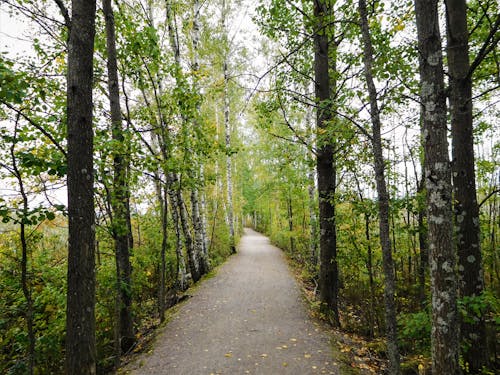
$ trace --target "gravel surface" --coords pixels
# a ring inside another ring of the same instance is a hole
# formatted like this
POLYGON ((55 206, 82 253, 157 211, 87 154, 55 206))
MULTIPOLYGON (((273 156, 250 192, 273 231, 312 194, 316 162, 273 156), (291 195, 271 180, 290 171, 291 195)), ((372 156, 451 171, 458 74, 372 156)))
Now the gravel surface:
POLYGON ((268 238, 250 229, 245 229, 237 254, 229 259, 219 270, 216 276, 203 282, 159 335, 151 353, 143 355, 126 368, 126 373, 137 374, 183 374, 188 375, 207 374, 267 374, 339 374, 332 357, 329 337, 318 323, 312 321, 308 315, 297 284, 290 272, 280 250, 270 244, 268 238))

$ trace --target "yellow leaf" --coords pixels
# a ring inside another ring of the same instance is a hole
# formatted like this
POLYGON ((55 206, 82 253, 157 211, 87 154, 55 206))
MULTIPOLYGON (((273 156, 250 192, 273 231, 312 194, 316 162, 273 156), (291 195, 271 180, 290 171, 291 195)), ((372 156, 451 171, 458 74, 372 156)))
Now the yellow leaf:
POLYGON ((226 353, 225 356, 225 357, 230 358, 232 357, 232 353, 228 352, 230 353, 226 353))
POLYGON ((304 354, 304 358, 311 358, 311 354, 304 354))
POLYGON ((283 367, 287 367, 288 365, 288 363, 287 362, 283 362, 282 365, 283 367))

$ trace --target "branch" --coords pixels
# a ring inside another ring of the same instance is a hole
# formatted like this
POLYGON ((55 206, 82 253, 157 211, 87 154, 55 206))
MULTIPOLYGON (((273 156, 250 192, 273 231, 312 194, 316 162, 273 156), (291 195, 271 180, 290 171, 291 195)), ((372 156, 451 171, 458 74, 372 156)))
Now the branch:
POLYGON ((494 195, 498 193, 500 193, 500 188, 497 188, 492 191, 479 203, 478 208, 482 208, 480 207, 490 198, 494 195))
POLYGON ((471 65, 468 73, 467 78, 470 78, 474 72, 479 66, 487 55, 493 50, 494 50, 496 46, 500 40, 500 35, 495 36, 495 35, 500 27, 500 14, 498 14, 495 22, 490 31, 489 35, 485 40, 478 54, 474 60, 471 65))
POLYGON ((5 100, 0 99, 0 103, 3 104, 15 112, 26 120, 33 126, 49 139, 54 146, 61 151, 65 158, 67 158, 67 154, 63 147, 59 144, 51 134, 47 132, 44 128, 22 112, 22 110, 17 109, 14 107, 9 103, 4 101, 5 100))
POLYGON ((71 28, 71 18, 70 18, 68 10, 64 4, 62 0, 54 0, 57 5, 58 6, 63 17, 64 18, 66 27, 69 29, 71 28))
POLYGON ((287 126, 292 132, 295 136, 300 142, 301 143, 306 146, 307 149, 315 155, 316 155, 315 151, 314 150, 308 142, 300 135, 298 133, 288 120, 287 118, 285 109, 282 102, 281 97, 278 92, 278 98, 284 121, 287 126))

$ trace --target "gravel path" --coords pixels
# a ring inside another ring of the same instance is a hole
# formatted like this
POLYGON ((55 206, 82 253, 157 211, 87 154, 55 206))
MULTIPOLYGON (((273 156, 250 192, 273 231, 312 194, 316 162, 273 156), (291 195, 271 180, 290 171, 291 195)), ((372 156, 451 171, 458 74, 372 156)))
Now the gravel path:
POLYGON ((215 277, 204 281, 157 338, 154 350, 136 360, 125 372, 135 374, 203 375, 218 374, 263 374, 267 375, 284 374, 339 374, 332 358, 328 335, 309 318, 297 284, 290 273, 280 250, 270 244, 268 238, 250 229, 246 229, 237 254, 229 259, 219 270, 215 277))

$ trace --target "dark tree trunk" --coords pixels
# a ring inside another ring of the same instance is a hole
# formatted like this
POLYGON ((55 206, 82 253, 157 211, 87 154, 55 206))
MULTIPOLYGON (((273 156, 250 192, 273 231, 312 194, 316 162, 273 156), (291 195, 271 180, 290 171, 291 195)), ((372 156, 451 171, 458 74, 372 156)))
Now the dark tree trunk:
POLYGON ((287 205, 288 219, 290 238, 290 250, 292 254, 294 254, 295 248, 293 233, 294 228, 293 221, 293 209, 291 196, 289 195, 288 199, 287 200, 287 205))
POLYGON ((72 20, 69 35, 68 51, 67 102, 68 173, 67 177, 68 197, 69 238, 68 243, 68 262, 66 344, 66 374, 96 374, 95 317, 95 254, 94 250, 95 232, 95 223, 93 181, 93 136, 92 117, 93 103, 92 98, 93 60, 96 0, 72 0, 72 20))
POLYGON ((415 0, 415 9, 417 22, 418 44, 420 55, 420 94, 423 113, 425 169, 425 180, 427 195, 428 234, 432 304, 432 365, 434 374, 452 375, 461 373, 458 363, 458 322, 456 296, 457 285, 456 278, 456 258, 453 243, 452 229, 451 182, 451 168, 448 155, 446 103, 438 13, 437 0, 415 0))
POLYGON ((380 111, 378 105, 377 91, 374 82, 372 70, 373 60, 373 50, 368 23, 366 4, 365 0, 359 0, 359 10, 361 21, 361 31, 362 31, 364 71, 370 99, 370 113, 372 125, 372 142, 374 161, 375 176, 378 198, 380 243, 382 250, 382 257, 385 280, 384 287, 384 297, 386 317, 387 343, 388 348, 389 366, 388 370, 390 375, 396 375, 401 373, 397 334, 397 327, 395 297, 395 284, 394 265, 390 240, 389 217, 389 197, 386 184, 381 131, 380 111))
POLYGON ((314 67, 315 71, 315 93, 317 105, 317 115, 316 119, 318 132, 317 149, 317 161, 320 233, 320 270, 319 283, 320 299, 322 303, 328 310, 326 311, 331 318, 332 324, 340 326, 338 306, 338 270, 336 238, 335 208, 336 168, 333 155, 333 146, 330 140, 323 135, 333 119, 331 108, 331 85, 329 72, 330 66, 328 34, 326 30, 328 22, 327 16, 331 13, 326 4, 323 0, 314 0, 314 14, 316 22, 316 30, 314 35, 315 47, 314 67))
POLYGON ((22 199, 22 216, 20 222, 20 234, 21 252, 22 256, 21 261, 21 288, 26 301, 25 315, 26 325, 28 336, 28 374, 31 375, 34 373, 35 359, 35 347, 36 341, 34 329, 33 318, 34 313, 33 308, 33 301, 28 268, 28 246, 26 232, 26 224, 25 219, 28 219, 29 207, 28 197, 26 193, 22 176, 18 168, 15 152, 15 148, 17 137, 18 116, 16 120, 15 129, 14 141, 11 146, 10 150, 12 161, 12 167, 13 173, 18 183, 19 189, 22 199))
MULTIPOLYGON (((452 137, 454 205, 456 232, 456 240, 458 253, 459 287, 460 297, 476 297, 481 295, 484 287, 480 241, 479 210, 478 206, 475 180, 473 127, 472 114, 472 82, 470 73, 467 20, 467 6, 465 0, 446 0, 447 28, 448 46, 447 44, 448 66, 450 81, 450 106, 452 137)), ((471 374, 478 374, 483 366, 488 362, 484 313, 476 314, 468 308, 468 319, 462 319, 460 327, 461 337, 466 343, 468 349, 464 353, 464 359, 471 374)))
POLYGON ((115 253, 117 276, 117 295, 119 306, 119 327, 120 345, 122 353, 127 352, 135 343, 135 337, 132 312, 131 279, 132 268, 130 261, 130 222, 128 205, 129 193, 127 178, 127 157, 126 146, 123 132, 117 67, 114 16, 110 0, 103 0, 103 10, 105 17, 107 55, 108 85, 110 104, 112 138, 114 142, 113 157, 113 189, 111 195, 111 204, 113 213, 112 220, 112 229, 115 245, 115 253))

